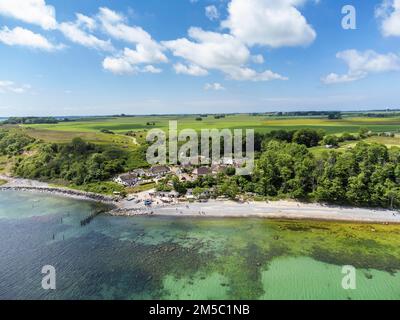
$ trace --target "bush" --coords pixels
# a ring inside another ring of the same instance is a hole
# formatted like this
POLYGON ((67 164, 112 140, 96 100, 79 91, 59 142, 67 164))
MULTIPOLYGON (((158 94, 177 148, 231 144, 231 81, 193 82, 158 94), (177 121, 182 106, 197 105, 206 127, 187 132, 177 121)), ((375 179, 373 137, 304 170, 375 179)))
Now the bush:
POLYGON ((339 145, 339 138, 337 136, 331 135, 330 136, 326 136, 323 141, 324 144, 327 145, 335 147, 338 147, 339 145))

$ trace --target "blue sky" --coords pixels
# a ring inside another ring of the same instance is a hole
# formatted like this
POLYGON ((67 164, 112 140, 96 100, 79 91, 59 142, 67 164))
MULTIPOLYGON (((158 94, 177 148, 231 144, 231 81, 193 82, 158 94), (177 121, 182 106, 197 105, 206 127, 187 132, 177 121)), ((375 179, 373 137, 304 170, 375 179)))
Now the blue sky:
POLYGON ((400 57, 400 0, 351 1, 331 0, 122 0, 117 1, 0 0, 0 116, 45 115, 102 115, 122 113, 134 114, 252 112, 307 110, 340 110, 400 108, 400 57), (357 30, 342 29, 342 6, 351 4, 356 10, 357 30))

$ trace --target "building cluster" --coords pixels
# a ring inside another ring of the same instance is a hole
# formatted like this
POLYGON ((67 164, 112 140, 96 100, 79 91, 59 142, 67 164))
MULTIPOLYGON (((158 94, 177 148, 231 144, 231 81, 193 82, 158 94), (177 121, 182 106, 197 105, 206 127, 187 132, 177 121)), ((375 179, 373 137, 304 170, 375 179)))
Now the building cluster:
POLYGON ((173 175, 178 177, 180 181, 195 181, 197 178, 209 175, 215 175, 226 172, 227 168, 239 168, 244 165, 244 160, 238 161, 231 158, 223 158, 217 163, 207 166, 196 166, 189 164, 183 165, 165 166, 167 165, 154 166, 149 169, 137 169, 130 172, 119 175, 114 179, 114 181, 126 187, 133 187, 153 182, 158 183, 158 181, 164 178, 168 175, 173 175))

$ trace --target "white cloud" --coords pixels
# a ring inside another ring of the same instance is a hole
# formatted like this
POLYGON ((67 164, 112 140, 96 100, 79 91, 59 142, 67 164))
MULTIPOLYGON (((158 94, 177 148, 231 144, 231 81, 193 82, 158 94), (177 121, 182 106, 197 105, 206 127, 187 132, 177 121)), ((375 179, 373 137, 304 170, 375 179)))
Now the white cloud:
POLYGON ((206 90, 208 90, 221 91, 226 89, 219 83, 207 83, 204 88, 206 90))
POLYGON ((95 20, 95 19, 92 18, 87 16, 80 13, 76 13, 77 20, 77 24, 78 24, 85 27, 87 29, 91 31, 95 30, 97 28, 97 24, 95 20))
POLYGON ((336 57, 343 60, 348 65, 348 73, 341 75, 332 73, 323 78, 322 81, 327 84, 333 84, 337 83, 350 82, 365 78, 369 73, 381 73, 393 71, 400 71, 400 57, 397 55, 392 53, 384 54, 379 54, 372 50, 369 50, 362 52, 355 50, 348 50, 337 53, 336 57))
POLYGON ((268 70, 261 72, 260 73, 250 68, 246 68, 242 67, 243 68, 234 68, 229 71, 229 75, 232 80, 245 81, 261 81, 282 80, 288 80, 288 78, 281 75, 268 70))
POLYGON ((0 14, 6 16, 10 17, 29 23, 38 25, 47 30, 51 29, 55 29, 57 25, 56 18, 55 10, 53 6, 47 5, 44 0, 0 0, 0 14))
POLYGON ((346 74, 340 75, 335 73, 331 73, 329 74, 323 78, 322 77, 322 82, 326 84, 333 84, 351 82, 367 77, 365 73, 351 74, 346 74))
POLYGON ((259 64, 263 64, 265 61, 263 56, 261 55, 253 55, 252 57, 252 61, 255 63, 259 64))
POLYGON ((140 66, 131 64, 126 58, 125 55, 121 57, 106 57, 103 62, 103 68, 106 70, 118 75, 144 73, 160 74, 163 70, 152 65, 146 65, 142 67, 140 66))
POLYGON ((30 89, 32 87, 29 85, 24 85, 20 86, 11 81, 4 81, 0 80, 0 93, 13 93, 20 94, 24 93, 30 89))
POLYGON ((208 71, 196 65, 192 64, 188 66, 181 63, 178 63, 174 65, 174 69, 177 74, 184 74, 194 76, 204 76, 208 75, 208 71))
POLYGON ((48 51, 55 51, 64 47, 61 45, 57 45, 53 44, 49 41, 43 36, 26 29, 19 27, 15 27, 14 29, 10 29, 5 26, 0 31, 0 42, 10 46, 22 46, 48 51))
MULTIPOLYGON (((115 73, 121 73, 122 69, 125 73, 133 73, 137 71, 136 65, 144 64, 167 63, 168 59, 163 52, 164 48, 156 41, 152 39, 151 35, 140 27, 127 25, 125 17, 107 8, 100 8, 98 19, 100 20, 103 30, 112 37, 135 45, 135 49, 126 48, 115 56, 106 58, 103 63, 103 67, 108 70, 115 73)), ((143 72, 145 69, 141 69, 143 72)))
POLYGON ((114 49, 110 41, 102 40, 91 34, 85 30, 91 31, 96 28, 96 24, 95 20, 87 16, 78 13, 77 18, 75 22, 64 22, 59 25, 59 30, 71 41, 90 48, 107 51, 112 51, 114 49))
POLYGON ((162 72, 162 69, 155 67, 152 65, 148 65, 144 67, 141 71, 146 73, 150 73, 157 74, 162 72))
POLYGON ((136 73, 136 70, 134 66, 133 66, 127 61, 123 58, 110 57, 106 57, 103 62, 102 64, 104 69, 109 71, 115 74, 120 74, 118 75, 136 73))
POLYGON ((376 10, 375 14, 377 18, 381 19, 381 29, 382 33, 385 37, 394 36, 400 36, 400 0, 384 0, 380 6, 376 10))
POLYGON ((219 19, 220 15, 218 10, 216 6, 214 5, 210 5, 205 8, 205 14, 208 19, 212 21, 215 20, 219 19))
POLYGON ((252 59, 249 50, 242 42, 231 35, 205 31, 200 28, 193 27, 189 29, 189 37, 195 41, 191 41, 186 38, 162 42, 165 47, 171 50, 174 56, 183 58, 190 64, 194 65, 206 70, 212 69, 221 71, 226 74, 229 78, 236 80, 244 80, 263 81, 275 79, 285 79, 285 78, 268 70, 264 72, 259 73, 244 66, 252 59))
POLYGON ((306 0, 232 0, 228 7, 229 16, 227 20, 223 21, 220 25, 224 28, 228 28, 233 35, 249 46, 258 45, 264 45, 276 48, 286 46, 292 46, 307 45, 313 42, 316 37, 316 31, 308 24, 306 19, 296 7, 306 0))

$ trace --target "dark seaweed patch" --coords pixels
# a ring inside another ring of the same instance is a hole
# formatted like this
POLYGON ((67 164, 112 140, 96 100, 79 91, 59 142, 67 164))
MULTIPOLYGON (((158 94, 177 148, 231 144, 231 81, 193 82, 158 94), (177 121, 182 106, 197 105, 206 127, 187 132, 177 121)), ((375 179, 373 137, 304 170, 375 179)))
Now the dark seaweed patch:
POLYGON ((373 252, 349 251, 337 251, 327 250, 320 247, 316 246, 311 250, 310 256, 315 260, 327 263, 341 266, 346 265, 351 265, 357 268, 368 269, 375 269, 387 272, 393 274, 400 269, 400 260, 392 255, 387 253, 384 255, 379 255, 373 252))

